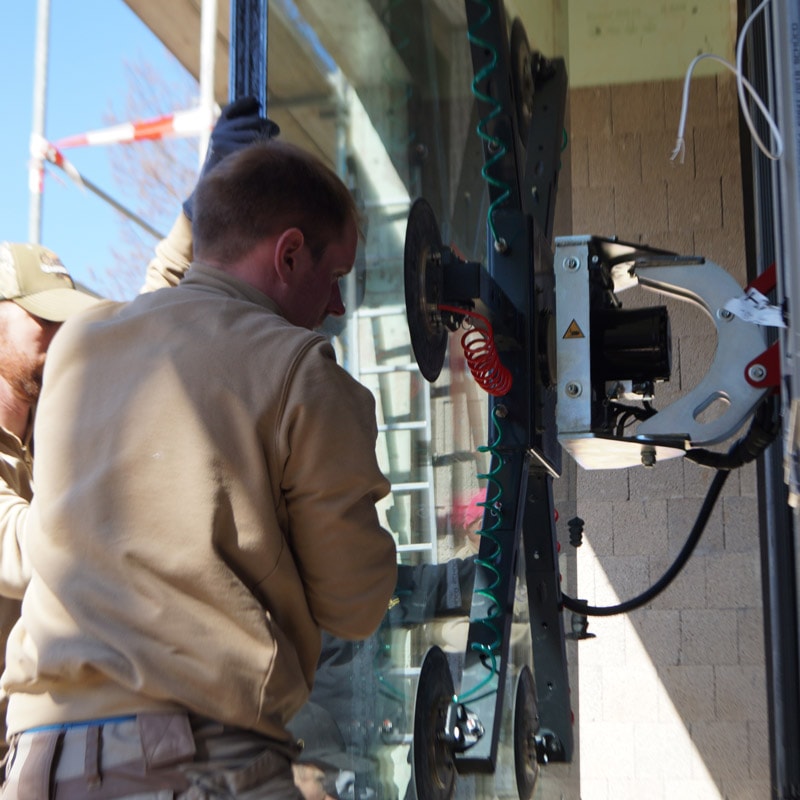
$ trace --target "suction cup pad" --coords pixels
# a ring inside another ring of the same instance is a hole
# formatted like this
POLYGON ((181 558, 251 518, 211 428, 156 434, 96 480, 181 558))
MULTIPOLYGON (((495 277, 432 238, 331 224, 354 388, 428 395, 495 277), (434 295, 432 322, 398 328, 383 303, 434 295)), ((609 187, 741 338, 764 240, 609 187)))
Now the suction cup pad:
POLYGON ((441 301, 443 274, 441 259, 442 246, 439 229, 433 210, 426 200, 419 198, 412 204, 407 225, 404 255, 404 275, 406 312, 412 346, 415 358, 422 374, 430 382, 434 382, 438 377, 444 362, 447 342, 447 333, 438 306, 441 301))
POLYGON ((535 736, 539 730, 539 719, 536 701, 534 680, 530 669, 525 665, 518 676, 515 696, 513 717, 514 733, 514 764, 519 800, 531 800, 537 779, 539 766, 537 758, 535 736))
POLYGON ((527 145, 527 138, 533 112, 534 82, 532 56, 523 24, 519 18, 515 18, 512 24, 510 38, 510 52, 512 85, 514 93, 519 131, 523 145, 527 145))
POLYGON ((444 736, 448 709, 454 693, 453 683, 446 656, 439 647, 433 646, 427 652, 423 660, 416 693, 412 750, 412 780, 415 788, 417 800, 450 800, 454 796, 456 775, 453 753, 444 736))

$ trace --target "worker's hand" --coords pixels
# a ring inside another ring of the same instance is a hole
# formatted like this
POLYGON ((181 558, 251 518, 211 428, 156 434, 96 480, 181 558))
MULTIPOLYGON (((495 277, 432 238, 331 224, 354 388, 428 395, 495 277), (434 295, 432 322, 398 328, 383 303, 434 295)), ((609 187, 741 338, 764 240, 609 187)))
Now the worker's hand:
MULTIPOLYGON (((205 159, 199 175, 199 180, 203 179, 223 158, 257 141, 272 138, 278 135, 280 131, 278 125, 268 118, 260 116, 260 103, 255 97, 243 97, 232 102, 223 108, 211 134, 205 159)), ((184 212, 188 218, 192 219, 193 192, 183 205, 184 212)))
POLYGON ((305 800, 335 800, 326 790, 323 784, 325 777, 324 771, 315 765, 304 763, 293 763, 293 769, 294 781, 296 786, 302 794, 305 800))

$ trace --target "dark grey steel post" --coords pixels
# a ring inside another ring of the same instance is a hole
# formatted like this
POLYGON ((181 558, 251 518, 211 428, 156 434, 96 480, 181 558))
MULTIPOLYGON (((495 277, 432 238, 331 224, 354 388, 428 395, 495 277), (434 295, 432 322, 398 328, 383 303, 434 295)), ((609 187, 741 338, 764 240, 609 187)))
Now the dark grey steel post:
MULTIPOLYGON (((752 280, 773 262, 778 268, 778 303, 785 301, 793 311, 782 347, 784 435, 771 446, 759 461, 759 521, 760 525, 771 767, 771 798, 782 800, 800 796, 800 765, 796 756, 800 748, 800 595, 800 520, 797 509, 790 507, 788 494, 800 492, 797 470, 797 448, 789 426, 791 407, 799 402, 800 391, 795 370, 800 361, 797 345, 798 317, 796 312, 800 286, 796 270, 800 241, 796 222, 800 203, 800 83, 800 52, 798 48, 800 13, 796 3, 785 2, 769 5, 760 18, 756 18, 746 43, 747 75, 758 93, 775 112, 784 140, 785 153, 777 164, 770 162, 750 142, 749 132, 740 124, 744 155, 743 172, 751 192, 745 192, 745 232, 748 248, 748 280, 752 280)), ((751 104, 751 113, 763 142, 772 143, 762 117, 751 104)), ((739 0, 740 23, 760 4, 755 0, 739 0)))
POLYGON ((245 96, 254 96, 260 101, 262 116, 267 117, 267 94, 268 0, 231 0, 230 7, 229 99, 232 101, 245 96))

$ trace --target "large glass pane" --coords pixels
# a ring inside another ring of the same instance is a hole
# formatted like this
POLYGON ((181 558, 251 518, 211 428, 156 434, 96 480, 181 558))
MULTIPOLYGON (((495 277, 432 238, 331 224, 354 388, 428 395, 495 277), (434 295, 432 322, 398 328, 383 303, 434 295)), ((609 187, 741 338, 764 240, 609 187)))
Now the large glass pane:
MULTIPOLYGON (((306 757, 323 753, 338 776, 340 797, 413 798, 412 755, 417 697, 435 702, 441 675, 419 685, 420 668, 431 645, 443 651, 453 681, 453 692, 467 707, 498 690, 503 696, 498 719, 481 719, 487 737, 499 734, 497 765, 485 775, 472 767, 456 778, 456 797, 520 798, 517 771, 531 784, 536 759, 533 741, 522 741, 513 721, 526 722, 525 688, 534 663, 522 548, 516 560, 508 632, 494 627, 493 610, 484 616, 472 613, 491 629, 490 637, 511 639, 507 661, 498 661, 489 646, 479 659, 485 662, 486 679, 467 687, 460 686, 465 664, 476 563, 493 561, 495 542, 477 554, 518 484, 502 485, 491 479, 493 446, 504 436, 503 420, 491 414, 488 394, 472 378, 460 341, 463 330, 449 335, 440 375, 433 384, 422 376, 412 349, 404 293, 404 250, 410 205, 421 196, 431 205, 443 243, 463 260, 486 264, 492 201, 478 128, 481 118, 473 83, 475 75, 470 42, 488 35, 496 4, 471 3, 479 9, 469 24, 462 0, 305 0, 296 7, 314 31, 336 89, 335 124, 328 127, 335 140, 321 146, 334 152, 364 211, 366 239, 347 290, 348 317, 327 323, 344 365, 375 394, 379 431, 379 459, 393 490, 379 507, 385 525, 396 536, 401 571, 394 600, 379 631, 368 642, 346 643, 326 636, 311 705, 300 714, 294 729, 306 741, 306 757), (346 787, 347 771, 354 773, 354 784, 346 787)), ((446 784, 456 776, 438 762, 435 745, 417 737, 413 748, 435 747, 423 785, 446 793, 446 784)), ((552 31, 553 13, 543 4, 542 22, 552 31)), ((314 106, 294 110, 306 123, 314 106)), ((329 106, 316 110, 320 118, 331 120, 329 106)), ((488 586, 489 606, 502 604, 488 586)), ((347 570, 347 553, 336 568, 347 570)), ((491 80, 510 81, 507 72, 491 80)))

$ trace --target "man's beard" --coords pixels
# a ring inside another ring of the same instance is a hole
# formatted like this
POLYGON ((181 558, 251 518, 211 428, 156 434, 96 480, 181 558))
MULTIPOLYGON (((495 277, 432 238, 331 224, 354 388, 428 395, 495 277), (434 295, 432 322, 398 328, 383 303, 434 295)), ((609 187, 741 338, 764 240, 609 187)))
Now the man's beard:
POLYGON ((12 356, 7 359, 0 359, 0 377, 4 378, 16 396, 25 401, 32 404, 37 402, 41 389, 44 364, 33 365, 12 356))

